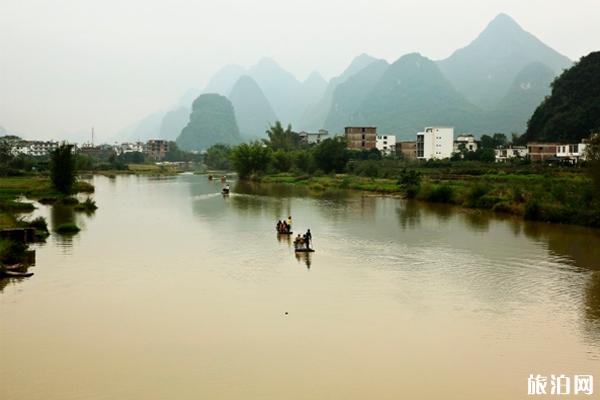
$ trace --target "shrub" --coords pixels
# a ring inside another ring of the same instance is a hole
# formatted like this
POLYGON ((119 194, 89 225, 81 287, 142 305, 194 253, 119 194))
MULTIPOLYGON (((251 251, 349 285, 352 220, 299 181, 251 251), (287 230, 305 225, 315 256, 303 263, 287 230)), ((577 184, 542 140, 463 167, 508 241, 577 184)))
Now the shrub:
POLYGON ((72 223, 65 223, 56 227, 55 232, 62 234, 72 234, 76 233, 80 231, 80 229, 76 224, 72 223))
POLYGON ((47 232, 48 230, 47 222, 46 222, 45 218, 40 216, 28 222, 28 226, 37 230, 47 232))
POLYGON ((431 202, 446 203, 451 203, 453 198, 454 190, 450 185, 446 184, 438 185, 432 187, 426 194, 425 199, 431 202))
POLYGON ((538 200, 534 198, 532 198, 527 201, 524 206, 524 218, 528 220, 539 220, 541 216, 541 209, 540 204, 538 200))
POLYGON ((75 206, 75 210, 79 211, 92 212, 96 210, 98 208, 95 201, 88 197, 85 201, 75 206))

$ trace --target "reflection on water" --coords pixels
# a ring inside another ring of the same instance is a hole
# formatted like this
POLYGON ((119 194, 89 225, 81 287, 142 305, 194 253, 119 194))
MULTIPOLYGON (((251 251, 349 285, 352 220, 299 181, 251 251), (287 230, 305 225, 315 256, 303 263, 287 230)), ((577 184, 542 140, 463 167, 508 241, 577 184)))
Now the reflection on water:
POLYGON ((320 399, 324 398, 507 399, 527 398, 523 383, 530 373, 600 374, 600 232, 583 228, 523 222, 508 216, 345 191, 312 191, 303 186, 235 182, 231 196, 221 196, 221 181, 208 181, 205 176, 182 176, 161 178, 134 177, 94 178, 99 211, 91 217, 60 207, 39 209, 49 217, 51 228, 73 221, 84 230, 72 238, 56 236, 39 248, 36 276, 17 285, 0 282, 0 353, 1 399, 123 398, 320 399), (295 253, 291 236, 275 234, 275 222, 292 214, 295 234, 311 229, 316 253, 295 253))

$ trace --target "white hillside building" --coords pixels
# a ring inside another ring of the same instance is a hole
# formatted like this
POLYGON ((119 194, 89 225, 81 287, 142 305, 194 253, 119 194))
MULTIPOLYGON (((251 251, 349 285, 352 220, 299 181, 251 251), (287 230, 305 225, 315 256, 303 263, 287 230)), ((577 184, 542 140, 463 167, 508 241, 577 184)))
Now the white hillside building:
POLYGON ((422 159, 426 160, 431 159, 443 159, 451 157, 454 149, 454 128, 450 127, 426 127, 424 132, 417 132, 416 147, 417 159, 422 159))
POLYGON ((391 155, 391 154, 395 153, 396 139, 396 135, 377 135, 376 140, 376 148, 380 151, 382 155, 387 156, 391 155))

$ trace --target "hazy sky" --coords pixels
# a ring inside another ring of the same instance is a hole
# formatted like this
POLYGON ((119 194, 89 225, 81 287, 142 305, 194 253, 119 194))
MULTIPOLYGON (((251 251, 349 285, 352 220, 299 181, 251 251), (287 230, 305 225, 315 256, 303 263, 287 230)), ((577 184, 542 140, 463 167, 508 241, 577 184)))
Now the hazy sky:
POLYGON ((392 61, 408 52, 417 51, 432 59, 444 58, 473 40, 494 16, 501 12, 511 15, 521 26, 558 51, 574 60, 600 47, 600 0, 368 0, 306 0, 302 1, 268 0, 155 1, 149 0, 0 0, 0 126, 29 138, 59 138, 95 127, 98 138, 107 140, 118 131, 152 112, 169 108, 189 88, 203 88, 210 76, 223 65, 231 63, 251 65, 264 55, 270 57, 302 80, 315 68, 327 79, 344 69, 353 57, 363 52, 392 61))

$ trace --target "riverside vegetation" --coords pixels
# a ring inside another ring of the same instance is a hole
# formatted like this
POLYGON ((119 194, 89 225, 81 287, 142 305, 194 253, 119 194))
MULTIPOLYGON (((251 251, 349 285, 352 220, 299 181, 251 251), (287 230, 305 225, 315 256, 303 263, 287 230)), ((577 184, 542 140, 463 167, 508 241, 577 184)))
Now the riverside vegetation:
POLYGON ((584 166, 551 166, 520 160, 506 164, 494 163, 494 147, 508 142, 503 134, 483 135, 481 142, 482 146, 477 152, 459 154, 448 160, 422 162, 394 157, 384 157, 375 149, 368 151, 348 151, 343 137, 327 139, 316 145, 303 144, 290 126, 284 128, 279 122, 266 131, 269 139, 237 146, 215 145, 206 152, 205 161, 209 168, 235 170, 241 179, 272 183, 306 185, 314 192, 342 189, 352 189, 399 195, 424 201, 453 204, 465 207, 511 214, 532 220, 600 227, 600 137, 595 137, 589 145, 589 160, 584 166))
MULTIPOLYGON (((36 168, 26 169, 27 163, 23 160, 13 155, 8 141, 0 141, 0 229, 25 228, 31 228, 35 230, 34 241, 44 241, 49 234, 47 222, 43 217, 28 220, 25 216, 35 210, 34 203, 22 201, 22 199, 35 200, 42 204, 59 204, 63 206, 73 207, 75 211, 90 213, 97 208, 95 201, 88 195, 94 192, 94 187, 89 183, 77 180, 77 157, 73 154, 72 146, 65 144, 61 145, 53 152, 47 161, 37 161, 36 168), (79 193, 87 193, 88 197, 82 202, 73 195, 79 193)), ((20 262, 24 259, 27 248, 26 244, 6 238, 0 238, 0 271, 6 265, 20 262)), ((58 226, 54 229, 60 233, 76 233, 79 229, 76 225, 65 227, 58 226)))

